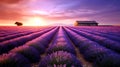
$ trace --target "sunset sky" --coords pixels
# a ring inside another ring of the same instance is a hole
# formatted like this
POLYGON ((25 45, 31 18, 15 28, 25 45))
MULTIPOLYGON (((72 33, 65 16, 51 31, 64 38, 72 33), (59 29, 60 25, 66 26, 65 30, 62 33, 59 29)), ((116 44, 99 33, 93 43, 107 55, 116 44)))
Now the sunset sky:
POLYGON ((105 24, 109 25, 113 24, 115 25, 120 24, 120 0, 0 0, 0 25, 14 25, 14 22, 17 21, 23 22, 24 25, 73 25, 76 20, 94 20, 96 21, 100 23, 98 24, 105 24))

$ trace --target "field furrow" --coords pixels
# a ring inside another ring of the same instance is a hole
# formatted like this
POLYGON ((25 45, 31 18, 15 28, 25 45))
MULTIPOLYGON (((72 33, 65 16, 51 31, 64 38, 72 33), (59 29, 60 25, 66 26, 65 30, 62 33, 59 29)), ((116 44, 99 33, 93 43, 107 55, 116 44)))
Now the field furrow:
POLYGON ((120 67, 120 27, 118 26, 90 26, 92 27, 85 26, 81 27, 77 26, 46 26, 34 27, 30 26, 26 27, 23 26, 19 27, 6 26, 2 26, 1 28, 0 26, 0 67, 120 67))

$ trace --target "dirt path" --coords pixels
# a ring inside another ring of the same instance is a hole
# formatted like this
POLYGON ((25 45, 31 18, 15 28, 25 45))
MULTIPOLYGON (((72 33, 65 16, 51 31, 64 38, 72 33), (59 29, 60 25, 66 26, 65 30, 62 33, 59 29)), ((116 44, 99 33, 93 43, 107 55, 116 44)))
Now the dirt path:
MULTIPOLYGON (((42 58, 43 59, 46 55, 47 57, 47 53, 46 53, 48 48, 53 44, 57 35, 57 32, 53 37, 48 45, 48 47, 46 48, 44 53, 40 55, 41 59, 40 58, 40 62, 42 58)), ((38 61, 38 63, 34 63, 30 66, 34 67, 38 67, 39 63, 38 61)))
POLYGON ((75 47, 75 50, 77 55, 76 55, 79 60, 80 60, 82 65, 84 66, 82 67, 93 67, 92 64, 92 63, 86 61, 83 57, 79 52, 79 49, 75 47))

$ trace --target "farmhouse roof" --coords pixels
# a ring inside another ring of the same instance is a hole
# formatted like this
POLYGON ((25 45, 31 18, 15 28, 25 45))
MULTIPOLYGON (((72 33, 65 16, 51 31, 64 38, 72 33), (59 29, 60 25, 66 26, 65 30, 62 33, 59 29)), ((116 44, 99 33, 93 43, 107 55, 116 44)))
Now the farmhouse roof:
POLYGON ((95 23, 99 24, 95 21, 76 21, 76 22, 81 24, 82 23, 89 23, 87 24, 91 23, 95 23))

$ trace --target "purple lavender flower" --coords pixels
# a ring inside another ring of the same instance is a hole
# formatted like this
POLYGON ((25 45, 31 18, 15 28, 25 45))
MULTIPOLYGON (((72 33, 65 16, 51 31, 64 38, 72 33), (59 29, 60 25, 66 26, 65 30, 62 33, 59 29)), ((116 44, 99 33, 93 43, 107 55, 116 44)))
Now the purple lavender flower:
POLYGON ((63 51, 60 51, 53 53, 47 56, 40 61, 39 66, 40 67, 52 67, 61 65, 65 66, 64 65, 67 67, 73 67, 71 66, 78 67, 82 67, 82 65, 81 64, 75 56, 67 52, 63 51))
POLYGON ((75 51, 73 47, 68 45, 69 44, 65 43, 61 42, 63 43, 57 43, 49 48, 48 47, 47 53, 49 54, 53 53, 57 51, 66 51, 75 55, 76 55, 75 51))
POLYGON ((114 53, 110 53, 108 54, 107 54, 103 56, 98 58, 94 63, 94 67, 120 67, 120 55, 114 53))
POLYGON ((11 53, 7 54, 3 54, 1 57, 0 55, 0 67, 31 67, 30 64, 29 60, 20 54, 16 53, 11 53))
POLYGON ((31 41, 26 44, 26 45, 30 46, 36 49, 39 53, 40 54, 41 54, 45 52, 45 48, 43 44, 36 42, 31 41))
POLYGON ((34 48, 30 46, 25 46, 27 45, 23 46, 22 46, 14 49, 9 52, 16 53, 18 53, 22 55, 28 59, 31 63, 38 62, 40 59, 39 52, 34 48))

